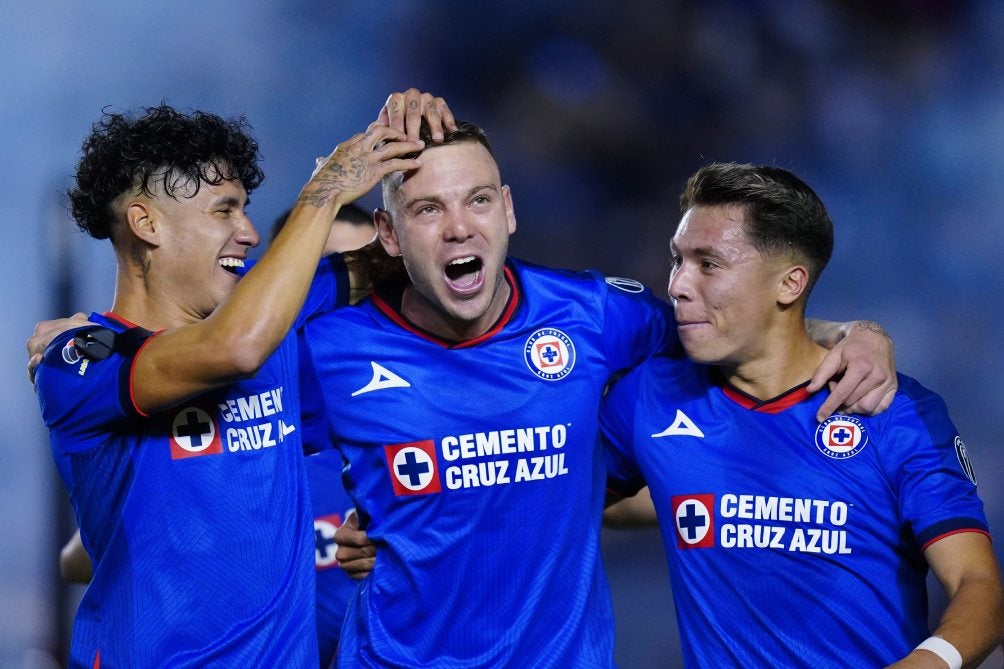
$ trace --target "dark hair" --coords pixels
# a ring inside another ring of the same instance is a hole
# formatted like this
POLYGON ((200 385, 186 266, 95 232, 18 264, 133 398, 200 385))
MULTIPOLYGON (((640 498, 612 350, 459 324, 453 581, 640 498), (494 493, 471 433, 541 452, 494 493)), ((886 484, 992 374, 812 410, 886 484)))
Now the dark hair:
MULTIPOLYGON (((372 216, 357 203, 353 202, 348 204, 341 206, 336 217, 336 221, 343 221, 351 224, 354 226, 373 226, 373 221, 372 216)), ((274 239, 285 224, 292 210, 287 208, 274 222, 272 227, 270 239, 274 239)))
POLYGON ((794 253, 809 264, 810 277, 806 292, 808 294, 832 255, 834 241, 832 221, 821 200, 809 186, 790 172, 777 167, 730 163, 712 163, 702 168, 690 177, 680 198, 681 214, 698 205, 710 206, 736 204, 741 205, 746 209, 745 229, 748 239, 759 252, 766 254, 794 253))
POLYGON ((110 237, 114 218, 111 205, 119 195, 134 189, 151 196, 151 182, 159 184, 167 195, 174 197, 179 188, 194 187, 194 192, 183 191, 186 198, 195 195, 203 183, 216 185, 231 179, 240 180, 249 195, 263 181, 264 175, 258 164, 259 158, 258 144, 249 136, 250 127, 244 117, 228 120, 196 110, 188 116, 163 103, 159 107, 145 108, 140 116, 132 118, 122 114, 106 112, 83 143, 76 173, 76 185, 68 191, 72 214, 79 228, 98 240, 110 237))
MULTIPOLYGON (((457 130, 445 130, 443 139, 440 143, 433 140, 427 121, 423 118, 420 125, 419 138, 424 141, 426 149, 437 146, 454 145, 469 142, 477 143, 483 146, 494 159, 494 154, 487 133, 479 126, 471 122, 459 120, 456 121, 457 130)), ((384 206, 388 206, 393 191, 401 184, 402 176, 401 172, 392 172, 382 178, 382 193, 384 206)), ((410 159, 421 155, 421 151, 406 155, 410 159)))
POLYGON ((460 120, 456 121, 457 130, 445 130, 444 139, 438 143, 434 143, 426 120, 423 118, 420 129, 420 138, 426 143, 426 147, 441 145, 451 145, 466 142, 476 142, 484 146, 490 155, 494 156, 490 142, 486 132, 479 126, 471 122, 460 120))

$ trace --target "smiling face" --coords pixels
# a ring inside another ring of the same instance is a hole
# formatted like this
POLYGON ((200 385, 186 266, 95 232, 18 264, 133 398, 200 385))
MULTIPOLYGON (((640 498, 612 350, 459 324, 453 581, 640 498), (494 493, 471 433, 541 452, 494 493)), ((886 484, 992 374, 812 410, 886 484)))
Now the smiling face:
POLYGON ((385 189, 387 210, 378 213, 377 222, 381 239, 389 255, 401 255, 412 283, 404 294, 403 313, 416 324, 438 335, 453 339, 473 338, 487 331, 502 313, 510 292, 503 273, 509 237, 517 228, 509 189, 501 184, 498 167, 487 149, 476 141, 464 141, 460 143, 429 147, 421 153, 421 168, 407 174, 396 188, 385 189))
POLYGON ((176 199, 160 193, 150 201, 150 211, 156 242, 148 278, 150 292, 175 305, 186 320, 206 318, 226 298, 239 280, 234 270, 244 265, 248 250, 259 243, 259 236, 245 212, 247 194, 240 181, 228 180, 216 185, 203 183, 197 193, 189 198, 190 192, 178 193, 176 199))
POLYGON ((742 205, 698 206, 691 208, 685 213, 671 243, 673 265, 669 285, 669 295, 674 305, 679 337, 689 357, 696 362, 736 366, 762 356, 769 347, 770 331, 778 318, 780 305, 788 300, 783 294, 783 285, 791 264, 759 252, 748 239, 744 221, 746 210, 742 205))

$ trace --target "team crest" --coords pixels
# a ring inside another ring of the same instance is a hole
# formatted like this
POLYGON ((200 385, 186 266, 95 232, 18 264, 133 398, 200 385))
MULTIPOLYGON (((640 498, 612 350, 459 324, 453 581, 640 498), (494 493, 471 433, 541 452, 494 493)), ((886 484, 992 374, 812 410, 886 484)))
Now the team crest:
POLYGON ((172 422, 170 445, 172 459, 180 459, 213 454, 223 453, 222 441, 215 421, 211 414, 200 407, 192 405, 181 409, 176 414, 172 422))
POLYGON ((714 520, 715 496, 712 494, 674 495, 671 500, 678 541, 677 545, 680 549, 713 547, 715 543, 714 520))
POLYGON ((575 362, 575 349, 571 340, 566 334, 559 330, 551 328, 543 328, 533 333, 527 340, 524 347, 524 353, 525 361, 531 371, 541 379, 549 381, 559 380, 567 376, 573 369, 575 362))
POLYGON ((435 446, 432 440, 413 442, 385 446, 385 453, 395 495, 399 496, 422 495, 441 492, 441 485, 439 477, 435 446))
POLYGON ((337 548, 334 539, 335 533, 343 521, 340 514, 335 513, 316 517, 314 521, 315 547, 315 567, 317 572, 339 566, 335 556, 337 548))
POLYGON ((852 457, 861 451, 868 444, 868 435, 862 422, 853 416, 839 415, 833 415, 818 426, 815 438, 816 447, 823 454, 833 459, 844 459, 852 457))
POLYGON ((956 436, 954 442, 956 454, 960 464, 965 474, 974 485, 977 485, 977 481, 974 468, 965 446, 960 436, 956 436))
POLYGON ((625 292, 632 293, 640 293, 644 291, 644 286, 639 282, 632 279, 620 277, 607 277, 605 280, 608 285, 615 287, 625 292))

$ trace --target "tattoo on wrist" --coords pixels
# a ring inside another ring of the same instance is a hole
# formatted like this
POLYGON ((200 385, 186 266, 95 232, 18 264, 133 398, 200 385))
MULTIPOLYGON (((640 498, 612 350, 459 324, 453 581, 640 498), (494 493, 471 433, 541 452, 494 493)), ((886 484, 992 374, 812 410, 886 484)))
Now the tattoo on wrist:
POLYGON ((313 178, 310 191, 301 193, 299 200, 316 207, 321 207, 328 203, 333 194, 340 192, 357 192, 366 184, 370 174, 370 169, 366 162, 358 157, 348 157, 344 166, 341 162, 330 162, 313 178))
POLYGON ((891 335, 878 323, 874 321, 856 321, 854 327, 856 329, 873 332, 883 336, 891 341, 892 339, 891 335))

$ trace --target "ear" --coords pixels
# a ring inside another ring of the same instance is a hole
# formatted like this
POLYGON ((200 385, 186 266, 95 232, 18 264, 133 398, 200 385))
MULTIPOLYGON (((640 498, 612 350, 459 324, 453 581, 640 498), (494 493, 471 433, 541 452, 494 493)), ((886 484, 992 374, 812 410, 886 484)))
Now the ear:
POLYGON ((161 244, 160 235, 161 212, 149 202, 135 200, 128 203, 125 210, 126 227, 133 236, 151 246, 156 247, 161 244))
POLYGON ((777 298, 778 303, 784 305, 789 305, 795 303, 804 294, 809 281, 809 273, 806 267, 799 265, 789 267, 783 271, 778 287, 777 298))
POLYGON ((396 257, 401 255, 400 245, 396 231, 393 225, 393 221, 389 212, 383 209, 377 208, 374 213, 374 221, 376 225, 377 233, 385 250, 389 256, 396 257))
POLYGON ((502 192, 508 225, 508 231, 510 235, 514 233, 517 227, 514 209, 511 194, 511 188, 507 185, 502 186, 502 192))

